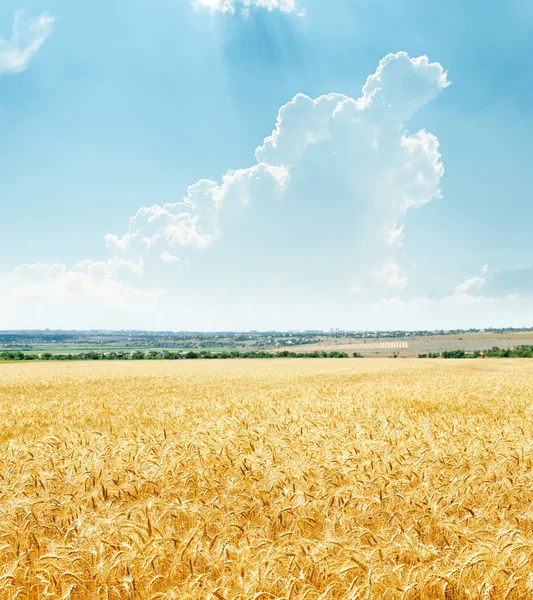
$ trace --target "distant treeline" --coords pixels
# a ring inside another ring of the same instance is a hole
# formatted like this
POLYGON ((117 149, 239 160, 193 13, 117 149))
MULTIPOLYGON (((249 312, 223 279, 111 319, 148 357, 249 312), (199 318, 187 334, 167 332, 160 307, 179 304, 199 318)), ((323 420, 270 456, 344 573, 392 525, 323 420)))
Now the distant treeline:
POLYGON ((498 347, 494 347, 489 350, 477 350, 472 352, 468 352, 463 350, 454 350, 421 354, 418 355, 419 358, 433 358, 456 359, 498 358, 533 358, 533 345, 523 345, 515 348, 511 348, 503 349, 498 347))
MULTIPOLYGON (((18 351, 7 351, 0 353, 0 362, 27 361, 62 361, 151 360, 180 360, 203 359, 249 359, 306 358, 317 359, 324 358, 350 358, 346 352, 334 351, 319 351, 300 353, 285 350, 274 353, 263 351, 249 351, 245 352, 229 351, 213 352, 206 350, 180 352, 164 351, 151 351, 145 352, 140 350, 133 352, 90 352, 70 354, 55 354, 48 352, 38 353, 26 353, 18 351)), ((454 350, 418 354, 419 359, 466 359, 489 358, 533 358, 533 345, 524 345, 513 348, 504 349, 497 347, 487 350, 476 351, 454 350)), ((354 352, 352 356, 356 358, 364 358, 360 353, 354 352)), ((391 357, 398 358, 396 353, 391 357)))
MULTIPOLYGON (((251 351, 247 352, 231 351, 213 352, 205 350, 191 351, 184 352, 159 351, 151 351, 147 352, 139 351, 129 353, 119 352, 91 352, 72 354, 54 354, 47 352, 37 354, 14 351, 0 352, 0 361, 74 361, 89 360, 93 361, 100 360, 179 360, 202 359, 244 359, 287 358, 349 358, 348 354, 344 352, 334 351, 329 352, 321 351, 302 353, 287 351, 281 351, 274 354, 264 351, 251 351)), ((360 357, 356 352, 353 357, 360 357)))

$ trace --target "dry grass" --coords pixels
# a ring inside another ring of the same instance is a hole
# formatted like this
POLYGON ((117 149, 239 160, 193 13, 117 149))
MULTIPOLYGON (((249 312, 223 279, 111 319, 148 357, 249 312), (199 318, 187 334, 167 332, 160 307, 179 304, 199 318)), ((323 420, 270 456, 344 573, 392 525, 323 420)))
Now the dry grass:
POLYGON ((0 365, 0 600, 46 599, 308 599, 512 599, 533 597, 533 363, 506 361, 375 361, 270 361, 39 365, 0 365))

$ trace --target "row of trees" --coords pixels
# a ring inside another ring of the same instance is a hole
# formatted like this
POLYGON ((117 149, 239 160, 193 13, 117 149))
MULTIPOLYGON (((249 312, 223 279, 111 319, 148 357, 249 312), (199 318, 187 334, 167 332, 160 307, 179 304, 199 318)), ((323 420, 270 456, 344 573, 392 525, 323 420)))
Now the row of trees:
POLYGON ((529 345, 524 345, 511 349, 503 349, 496 347, 494 347, 490 350, 484 353, 485 356, 499 358, 533 358, 533 346, 529 345))
MULTIPOLYGON (((158 351, 154 350, 147 352, 139 350, 134 352, 91 352, 71 354, 53 354, 47 351, 41 354, 27 353, 20 351, 5 351, 0 354, 0 361, 34 361, 38 360, 47 361, 114 360, 180 360, 203 359, 248 359, 301 358, 348 358, 349 356, 346 352, 336 351, 319 351, 300 353, 285 350, 274 353, 263 351, 249 351, 241 352, 234 350, 212 352, 208 350, 170 351, 158 351)), ((469 352, 462 350, 452 350, 417 354, 419 359, 434 359, 438 358, 451 359, 502 358, 533 358, 533 346, 520 346, 512 349, 504 349, 497 347, 488 350, 469 352)), ((360 353, 354 351, 353 358, 364 358, 360 353)), ((392 358, 398 358, 395 353, 392 358)))
POLYGON ((186 352, 158 351, 136 351, 131 353, 117 352, 92 352, 72 354, 54 354, 47 352, 40 354, 27 353, 16 351, 0 352, 0 361, 33 361, 37 360, 52 361, 104 360, 179 360, 202 359, 251 359, 274 358, 348 358, 348 354, 344 352, 332 351, 333 352, 320 351, 301 353, 286 351, 271 353, 264 351, 250 351, 246 352, 230 351, 213 352, 206 350, 195 351, 191 350, 186 352))
POLYGON ((514 348, 509 348, 503 349, 496 346, 488 350, 478 350, 471 352, 466 352, 463 350, 451 350, 447 351, 430 353, 419 354, 418 358, 433 358, 456 359, 498 358, 533 358, 533 346, 529 345, 524 345, 514 348))

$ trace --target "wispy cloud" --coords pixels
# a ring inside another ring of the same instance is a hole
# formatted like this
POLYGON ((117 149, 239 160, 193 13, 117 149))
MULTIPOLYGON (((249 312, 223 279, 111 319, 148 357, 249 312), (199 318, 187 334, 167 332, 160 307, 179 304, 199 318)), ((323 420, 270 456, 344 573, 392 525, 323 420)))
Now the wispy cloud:
POLYGON ((0 73, 17 73, 27 69, 32 58, 51 34, 55 20, 53 17, 45 14, 33 19, 26 19, 23 11, 17 11, 14 16, 11 39, 6 39, 0 38, 0 73))

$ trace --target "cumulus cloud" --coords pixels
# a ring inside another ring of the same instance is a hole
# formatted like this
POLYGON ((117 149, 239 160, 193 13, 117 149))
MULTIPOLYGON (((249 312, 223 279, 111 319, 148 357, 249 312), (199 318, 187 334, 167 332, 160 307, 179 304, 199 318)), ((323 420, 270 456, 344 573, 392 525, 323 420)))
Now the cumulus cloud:
MULTIPOLYGON (((184 248, 205 249, 216 242, 221 252, 234 244, 235 237, 257 245, 275 242, 277 248, 295 251, 308 245, 311 239, 328 239, 331 254, 346 248, 352 253, 350 278, 377 280, 374 273, 385 264, 395 264, 394 253, 402 246, 405 233, 401 220, 408 210, 417 208, 441 196, 439 184, 444 171, 437 138, 425 130, 409 134, 404 125, 418 108, 435 97, 450 84, 440 63, 430 63, 427 57, 411 58, 404 52, 385 56, 374 74, 367 79, 360 97, 355 99, 341 94, 327 94, 314 99, 300 93, 281 108, 273 131, 256 150, 256 164, 248 168, 227 172, 221 184, 208 180, 201 180, 189 188, 187 196, 179 203, 141 208, 131 219, 127 233, 122 236, 110 234, 106 239, 109 249, 119 258, 133 261, 167 252, 182 258, 184 248), (356 256, 364 247, 370 258, 361 259, 356 256)), ((405 287, 407 279, 399 274, 399 266, 380 277, 387 286, 398 289, 405 287)))
POLYGON ((109 233, 105 238, 108 247, 117 257, 134 262, 156 251, 160 256, 165 253, 168 258, 169 249, 189 247, 204 249, 208 247, 219 237, 221 225, 225 217, 231 218, 249 203, 252 197, 274 195, 281 192, 287 183, 288 175, 287 169, 261 163, 251 168, 226 173, 221 185, 209 180, 202 180, 189 187, 187 195, 182 201, 161 206, 143 207, 130 219, 128 233, 121 237, 109 233))
POLYGON ((530 299, 533 295, 533 267, 517 269, 505 269, 495 272, 492 276, 488 276, 489 270, 488 265, 484 265, 481 270, 480 275, 474 276, 459 284, 454 289, 454 295, 466 295, 474 297, 481 297, 497 299, 503 299, 517 296, 530 299))
POLYGON ((132 327, 134 323, 144 319, 154 311, 165 296, 165 292, 160 289, 145 290, 136 288, 118 280, 116 276, 117 269, 125 267, 114 260, 104 262, 82 261, 69 269, 63 264, 46 264, 20 265, 11 273, 0 276, 0 329, 57 327, 72 328, 80 327, 95 328, 113 328, 132 327))
POLYGON ((410 59, 405 51, 394 54, 389 54, 381 60, 376 72, 367 79, 360 102, 372 106, 377 110, 394 108, 394 112, 401 121, 408 121, 419 107, 433 99, 444 89, 450 85, 446 72, 438 62, 430 63, 427 56, 422 56, 410 59))
POLYGON ((8 273, 0 276, 0 283, 12 287, 23 287, 27 285, 39 284, 64 280, 70 276, 84 275, 93 280, 99 282, 106 280, 120 279, 119 274, 129 273, 139 276, 143 274, 143 264, 124 261, 116 258, 105 261, 82 260, 76 263, 69 269, 63 264, 57 263, 49 265, 40 263, 32 264, 25 264, 17 266, 12 273, 8 273))
MULTIPOLYGON (((186 196, 175 203, 142 207, 132 216, 125 234, 108 234, 105 239, 113 258, 103 263, 83 262, 57 274, 61 287, 78 278, 99 289, 129 290, 137 277, 160 289, 175 285, 175 295, 183 296, 179 283, 189 279, 194 287, 203 286, 206 297, 212 295, 211 282, 227 302, 251 288, 255 295, 246 303, 260 307, 267 297, 278 303, 282 297, 300 299, 299 292, 305 287, 305 297, 314 281, 318 292, 326 287, 335 299, 342 295, 350 302, 398 292, 407 288, 407 276, 397 254, 408 231, 403 222, 406 213, 441 197, 439 185, 444 171, 437 138, 425 130, 411 133, 405 127, 412 115, 449 85, 446 73, 440 63, 431 63, 426 57, 410 58, 405 52, 387 55, 366 82, 359 99, 340 94, 327 94, 314 99, 300 93, 280 109, 272 133, 256 148, 254 165, 227 172, 222 181, 200 180, 188 188, 186 196), (168 277, 172 267, 179 263, 192 269, 180 269, 179 278, 168 277)), ((5 285, 20 289, 20 272, 4 275, 5 285)))
POLYGON ((434 298, 423 296, 403 298, 398 295, 382 298, 374 304, 371 310, 373 317, 383 327, 411 329, 435 329, 506 327, 530 327, 533 320, 533 269, 504 270, 496 273, 492 278, 486 278, 490 268, 484 264, 479 274, 469 278, 455 286, 452 292, 442 297, 434 298))
POLYGON ((462 283, 457 285, 454 289, 454 295, 468 295, 475 291, 480 290, 486 283, 486 279, 480 276, 476 276, 466 280, 462 283))
POLYGON ((246 14, 253 8, 258 8, 265 9, 270 12, 276 10, 286 13, 292 13, 301 16, 305 16, 305 10, 301 8, 296 0, 194 0, 193 4, 198 8, 204 8, 214 12, 219 12, 229 14, 234 14, 239 11, 246 14))
POLYGON ((16 12, 14 17, 11 38, 7 39, 0 38, 0 73, 17 73, 27 69, 32 58, 52 33, 54 18, 45 14, 33 19, 25 18, 24 12, 16 12))

